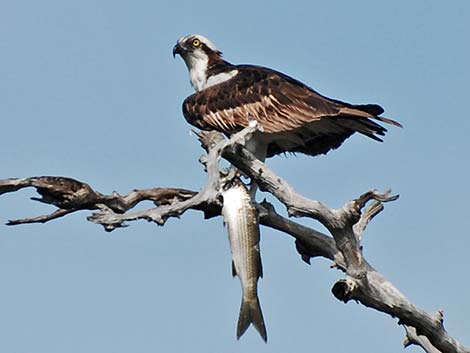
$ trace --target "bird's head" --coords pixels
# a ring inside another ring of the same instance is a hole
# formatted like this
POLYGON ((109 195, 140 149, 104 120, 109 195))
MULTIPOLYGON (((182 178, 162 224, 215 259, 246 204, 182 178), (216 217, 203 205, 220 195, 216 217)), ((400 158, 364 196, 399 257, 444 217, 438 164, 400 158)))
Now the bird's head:
POLYGON ((191 83, 196 90, 203 89, 207 79, 207 74, 208 68, 222 61, 222 52, 218 50, 216 46, 208 39, 202 35, 194 34, 181 37, 173 48, 173 56, 180 55, 183 59, 189 71, 191 78, 191 83))
POLYGON ((207 60, 210 58, 220 58, 222 54, 210 40, 205 37, 201 35, 195 34, 182 36, 177 42, 173 49, 173 54, 174 58, 178 53, 187 63, 188 59, 197 60, 207 60))

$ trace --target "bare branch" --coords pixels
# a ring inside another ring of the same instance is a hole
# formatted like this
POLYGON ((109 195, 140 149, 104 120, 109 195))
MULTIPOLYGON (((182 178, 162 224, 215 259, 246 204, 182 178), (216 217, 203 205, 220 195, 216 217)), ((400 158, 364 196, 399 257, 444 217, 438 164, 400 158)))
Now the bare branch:
POLYGON ((374 200, 378 201, 379 202, 385 202, 394 201, 398 199, 398 195, 390 195, 392 190, 388 189, 384 193, 380 193, 376 190, 371 190, 361 195, 355 200, 353 202, 355 203, 355 207, 359 210, 363 208, 369 201, 374 200))
POLYGON ((382 211, 384 210, 384 206, 381 202, 377 201, 374 201, 363 213, 359 220, 353 227, 354 232, 359 242, 362 240, 362 235, 370 221, 377 215, 382 211))
MULTIPOLYGON (((256 180, 261 190, 267 191, 272 194, 287 207, 289 215, 311 217, 321 222, 329 231, 332 235, 337 248, 344 258, 344 267, 347 275, 345 279, 338 281, 332 288, 333 294, 340 300, 347 302, 352 299, 360 302, 364 305, 398 318, 400 323, 415 327, 419 335, 425 335, 435 347, 443 352, 470 352, 467 348, 463 346, 446 332, 441 321, 412 304, 406 297, 368 263, 363 256, 360 242, 363 231, 370 220, 382 210, 384 202, 395 201, 399 196, 390 196, 390 190, 383 193, 372 190, 345 204, 341 209, 333 210, 317 201, 310 200, 296 193, 290 185, 268 168, 241 145, 228 145, 223 152, 223 156, 238 168, 256 180), (372 200, 376 201, 362 213, 362 209, 372 200), (353 227, 359 222, 357 229, 353 227)), ((316 249, 313 254, 319 254, 316 249)))
POLYGON ((34 187, 38 193, 43 197, 41 198, 34 198, 35 201, 54 205, 59 208, 68 209, 89 209, 93 204, 95 200, 103 196, 93 191, 89 185, 71 178, 64 177, 42 176, 40 177, 35 177, 19 179, 12 179, 0 180, 0 195, 6 193, 16 191, 26 187, 34 187))
POLYGON ((72 209, 66 210, 68 209, 59 209, 48 215, 46 215, 30 218, 11 220, 10 219, 7 223, 9 226, 22 224, 39 223, 45 223, 51 220, 59 218, 76 211, 76 210, 72 209))
MULTIPOLYGON (((168 188, 154 188, 150 189, 134 190, 126 195, 121 195, 115 192, 110 195, 104 195, 95 191, 87 184, 71 178, 61 177, 42 176, 19 179, 12 179, 0 180, 0 195, 7 193, 12 192, 28 187, 34 187, 41 196, 41 198, 32 197, 32 200, 56 206, 59 209, 48 215, 44 215, 36 217, 12 220, 7 223, 9 225, 15 225, 31 223, 44 223, 77 211, 84 210, 89 210, 104 209, 117 214, 121 214, 133 208, 139 203, 143 201, 152 201, 157 205, 166 205, 187 200, 198 193, 186 189, 168 188)), ((206 213, 206 217, 210 217, 221 213, 217 208, 207 206, 198 208, 206 213)))
POLYGON ((255 124, 234 135, 227 141, 220 133, 210 134, 197 134, 201 142, 209 152, 205 163, 208 175, 208 181, 201 191, 197 193, 186 189, 166 188, 158 188, 135 190, 126 195, 121 195, 115 192, 110 195, 104 195, 94 190, 87 184, 75 179, 65 177, 45 176, 17 179, 10 179, 0 180, 0 195, 33 186, 42 197, 31 199, 56 206, 58 210, 48 215, 9 221, 7 225, 15 225, 29 223, 46 222, 80 210, 100 210, 87 217, 89 221, 100 224, 108 231, 125 226, 124 222, 142 219, 155 222, 162 226, 169 217, 178 217, 189 209, 204 211, 206 219, 220 214, 220 203, 218 199, 220 180, 219 163, 221 152, 227 144, 233 144, 244 143, 257 128, 255 124), (146 200, 153 201, 157 207, 148 210, 126 213, 139 203, 146 200))
POLYGON ((280 231, 290 235, 296 239, 296 247, 303 261, 310 264, 310 259, 318 256, 327 258, 333 261, 336 267, 344 268, 344 258, 337 248, 334 239, 329 236, 317 231, 299 224, 279 215, 271 204, 265 200, 258 205, 258 209, 260 220, 260 224, 280 231))
POLYGON ((239 144, 228 144, 222 152, 222 156, 243 172, 251 177, 255 180, 262 191, 266 191, 272 194, 287 207, 289 216, 299 217, 304 216, 314 218, 318 220, 324 224, 328 224, 334 217, 333 215, 334 211, 330 209, 325 205, 317 201, 306 198, 297 193, 287 182, 279 177, 262 162, 255 157, 243 146, 239 144))
POLYGON ((206 183, 199 193, 184 189, 162 188, 135 190, 124 196, 115 192, 110 195, 104 195, 93 190, 89 185, 70 178, 58 177, 40 177, 0 180, 0 195, 33 186, 42 197, 34 200, 53 205, 59 209, 49 215, 10 221, 9 225, 38 222, 46 222, 80 210, 98 210, 87 219, 101 225, 108 231, 125 226, 127 221, 142 219, 163 225, 169 217, 178 217, 189 209, 202 210, 207 218, 220 214, 219 189, 227 177, 220 173, 219 162, 221 156, 256 181, 261 190, 269 192, 285 205, 289 216, 313 218, 322 223, 331 235, 327 235, 296 223, 279 215, 271 204, 264 202, 257 206, 261 224, 281 231, 295 238, 297 249, 303 260, 309 263, 312 257, 322 256, 333 261, 336 267, 345 272, 345 277, 334 284, 332 291, 336 298, 346 303, 352 300, 397 318, 407 331, 407 344, 417 344, 428 352, 466 352, 470 351, 447 333, 443 326, 442 312, 432 315, 415 306, 390 282, 374 269, 363 256, 361 242, 363 233, 370 221, 384 209, 384 203, 396 200, 399 196, 392 196, 390 189, 382 194, 372 189, 338 209, 331 209, 321 202, 309 199, 299 194, 286 182, 244 148, 243 144, 257 129, 255 124, 233 135, 228 141, 217 132, 201 132, 197 134, 202 145, 208 152, 203 160, 208 176, 206 183), (153 201, 157 207, 140 211, 129 212, 143 200, 153 201))
POLYGON ((406 348, 411 345, 416 345, 422 347, 425 352, 428 353, 441 353, 441 351, 437 350, 429 341, 427 337, 418 335, 415 328, 409 326, 403 325, 406 335, 403 344, 405 348, 406 348))
POLYGON ((360 216, 359 220, 354 224, 353 229, 357 239, 360 242, 362 238, 362 234, 366 228, 369 222, 379 213, 384 209, 383 203, 397 200, 400 197, 397 195, 390 195, 392 190, 388 189, 382 194, 375 190, 371 190, 363 194, 358 198, 350 203, 346 204, 343 208, 344 212, 358 213, 360 216), (373 202, 361 213, 361 211, 371 199, 373 202))
POLYGON ((122 226, 125 222, 142 219, 163 225, 169 217, 179 217, 189 209, 195 209, 204 210, 208 215, 208 210, 214 213, 220 214, 220 209, 219 190, 222 183, 219 167, 219 161, 223 150, 229 145, 243 143, 257 130, 256 125, 250 126, 235 134, 228 141, 217 133, 199 133, 198 137, 201 143, 208 152, 204 162, 208 176, 206 184, 199 192, 189 199, 179 202, 174 202, 167 205, 163 205, 152 209, 123 214, 116 214, 111 208, 104 208, 88 217, 89 221, 103 225, 106 230, 110 231, 122 226))

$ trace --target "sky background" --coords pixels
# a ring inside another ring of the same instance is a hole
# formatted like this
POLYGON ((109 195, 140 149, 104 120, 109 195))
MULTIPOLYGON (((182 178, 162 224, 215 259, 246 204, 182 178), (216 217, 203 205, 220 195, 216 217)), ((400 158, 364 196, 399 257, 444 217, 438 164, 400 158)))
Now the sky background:
MULTIPOLYGON (((401 121, 405 129, 390 128, 383 144, 355 135, 339 149, 321 157, 276 157, 267 163, 302 194, 336 208, 370 188, 391 188, 402 197, 389 205, 371 224, 364 235, 364 256, 412 301, 429 312, 444 309, 446 329, 463 343, 470 346, 470 284, 468 277, 470 240, 468 208, 470 171, 469 152, 470 2, 466 1, 257 1, 215 2, 203 1, 0 1, 0 178, 52 175, 72 176, 105 193, 158 186, 200 189, 206 177, 197 160, 202 151, 181 113, 181 101, 192 92, 186 68, 180 58, 172 59, 171 50, 179 36, 198 32, 212 39, 230 62, 260 64, 291 74, 326 95, 353 103, 380 103, 386 110, 385 116, 401 121)), ((239 281, 231 278, 230 249, 221 218, 204 221, 201 213, 189 212, 180 219, 170 219, 164 228, 145 222, 134 222, 127 228, 105 233, 102 228, 86 221, 86 211, 42 225, 0 226, 0 353, 276 352, 301 351, 332 352, 401 352, 404 332, 392 318, 354 303, 342 304, 331 295, 330 288, 343 274, 329 268, 330 262, 315 258, 311 267, 301 262, 290 237, 263 227, 261 248, 265 276, 259 283, 260 299, 268 331, 267 346, 252 327, 238 342, 235 335, 241 296, 239 281)), ((0 197, 0 222, 52 212, 53 208, 30 201, 32 188, 0 197)), ((321 229, 316 222, 307 219, 302 223, 321 229)), ((407 352, 422 352, 417 348, 409 348, 407 352)))

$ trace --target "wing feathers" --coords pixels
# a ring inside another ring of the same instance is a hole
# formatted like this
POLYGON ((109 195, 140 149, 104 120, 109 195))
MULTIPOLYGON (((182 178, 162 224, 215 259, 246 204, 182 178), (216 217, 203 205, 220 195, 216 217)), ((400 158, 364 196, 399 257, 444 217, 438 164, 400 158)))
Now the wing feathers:
POLYGON ((263 129, 266 136, 271 136, 272 146, 268 148, 268 156, 270 149, 271 155, 288 151, 315 155, 339 147, 344 140, 356 131, 375 140, 382 141, 378 136, 383 136, 387 130, 372 120, 375 120, 401 127, 399 123, 393 120, 378 116, 384 112, 381 106, 373 104, 353 105, 324 97, 305 85, 281 73, 262 67, 242 65, 236 67, 239 73, 230 79, 189 96, 183 104, 183 112, 188 122, 196 127, 207 130, 216 129, 229 135, 247 126, 250 120, 256 119, 263 129), (300 146, 298 140, 303 141, 300 146), (319 145, 314 148, 313 143, 319 145))

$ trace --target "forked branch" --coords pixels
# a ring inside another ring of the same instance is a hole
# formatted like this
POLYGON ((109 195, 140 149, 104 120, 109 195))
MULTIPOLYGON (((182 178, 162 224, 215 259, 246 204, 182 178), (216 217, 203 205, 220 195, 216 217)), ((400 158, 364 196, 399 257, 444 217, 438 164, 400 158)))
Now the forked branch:
MULTIPOLYGON (((57 210, 47 215, 8 221, 7 225, 14 225, 30 223, 44 223, 71 213, 83 210, 101 210, 105 209, 117 215, 121 215, 133 208, 139 203, 143 201, 153 201, 159 207, 163 207, 178 202, 186 201, 194 197, 196 193, 190 190, 173 188, 157 188, 134 190, 125 195, 121 195, 115 192, 110 195, 105 195, 92 189, 88 184, 82 182, 71 178, 63 177, 40 176, 20 179, 10 179, 0 180, 0 195, 19 190, 23 188, 32 187, 41 195, 41 198, 33 197, 32 200, 56 206, 57 210)), ((200 205, 200 209, 206 211, 208 216, 217 211, 200 205)), ((125 225, 114 223, 116 227, 125 225)), ((108 227, 107 230, 112 230, 112 227, 108 227)))
POLYGON ((125 195, 121 195, 115 192, 110 195, 104 195, 94 190, 87 184, 70 178, 60 177, 38 177, 0 180, 0 195, 33 186, 42 197, 31 199, 53 205, 58 209, 48 215, 9 221, 9 225, 40 222, 44 223, 80 210, 95 210, 88 220, 101 225, 108 231, 125 226, 127 222, 142 219, 163 225, 169 217, 178 217, 189 209, 202 210, 207 218, 219 215, 221 209, 220 188, 226 178, 231 178, 233 173, 226 173, 219 168, 219 161, 222 157, 256 181, 261 191, 267 191, 285 205, 289 216, 314 218, 327 228, 329 235, 304 226, 278 214, 271 204, 264 202, 257 205, 261 224, 280 231, 295 238, 297 250, 305 262, 309 263, 312 257, 324 257, 332 260, 333 266, 345 272, 345 277, 334 284, 332 290, 336 298, 346 303, 351 300, 398 318, 398 323, 405 327, 406 335, 405 346, 412 344, 420 345, 426 352, 466 352, 470 351, 447 333, 443 326, 442 312, 432 315, 420 309, 409 301, 396 287, 372 267, 363 256, 361 241, 366 227, 384 208, 385 203, 396 200, 398 196, 392 195, 390 190, 382 193, 372 189, 338 209, 332 209, 321 202, 309 199, 299 194, 286 182, 244 148, 245 142, 257 128, 255 123, 227 140, 217 132, 197 132, 199 140, 208 153, 201 158, 208 176, 206 183, 199 192, 176 188, 158 188, 135 190, 125 195), (155 207, 139 211, 132 210, 139 202, 153 200, 155 207))

